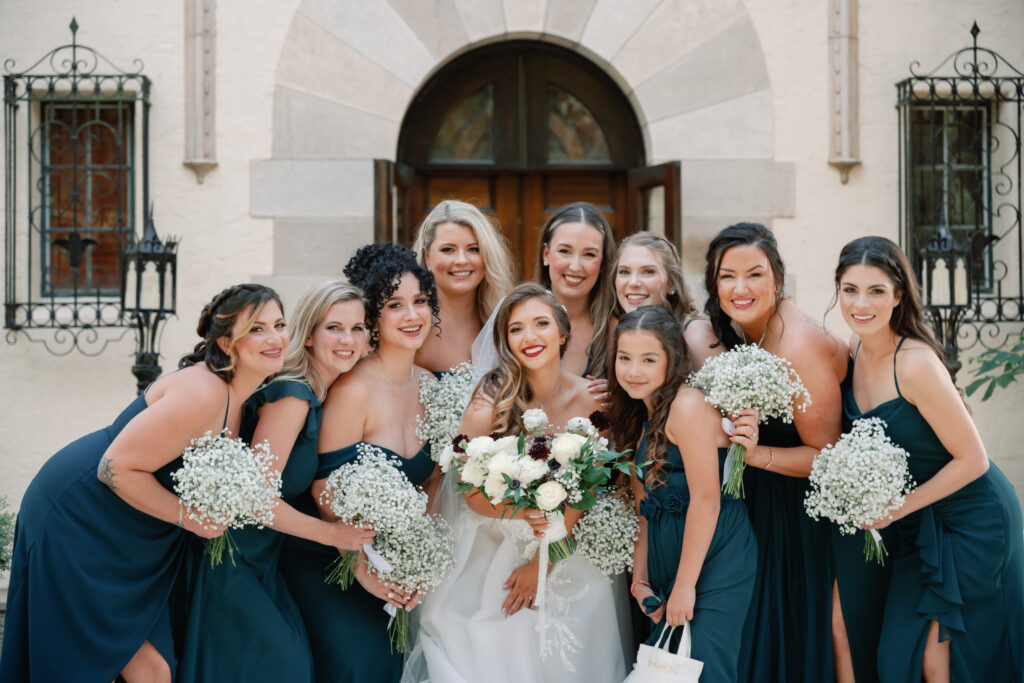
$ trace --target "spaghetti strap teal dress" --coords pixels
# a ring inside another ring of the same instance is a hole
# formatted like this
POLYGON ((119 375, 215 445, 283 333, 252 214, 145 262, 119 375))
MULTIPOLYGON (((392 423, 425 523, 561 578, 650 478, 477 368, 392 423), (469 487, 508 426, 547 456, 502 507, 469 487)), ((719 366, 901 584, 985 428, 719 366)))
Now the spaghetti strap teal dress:
MULTIPOLYGON (((950 680, 959 683, 1024 681, 1024 525, 1020 505, 1014 488, 993 462, 985 474, 952 494, 891 524, 897 538, 897 550, 892 559, 892 575, 884 612, 878 658, 879 679, 885 683, 922 681, 922 661, 927 634, 932 620, 939 623, 939 639, 950 643, 950 680)), ((897 397, 862 413, 849 393, 851 415, 880 418, 886 422, 886 433, 893 442, 908 451, 910 473, 919 486, 930 479, 952 458, 922 414, 901 395, 897 381, 897 397)))
MULTIPOLYGON (((230 531, 238 547, 233 564, 227 557, 222 564, 212 567, 201 543, 194 544, 190 554, 192 595, 178 679, 184 683, 239 680, 271 683, 313 681, 312 655, 301 615, 278 569, 278 561, 287 536, 269 528, 247 527, 230 531)), ((309 410, 305 424, 297 437, 282 473, 282 500, 291 505, 298 497, 306 497, 318 466, 317 444, 322 406, 312 389, 302 381, 280 380, 262 387, 244 404, 240 437, 247 442, 251 441, 262 405, 293 397, 309 404, 309 410)))
MULTIPOLYGON (((133 508, 97 479, 97 465, 113 440, 135 416, 148 408, 144 394, 139 396, 107 427, 72 442, 47 460, 26 490, 17 519, 2 648, 0 652, 0 681, 28 681, 96 682, 113 680, 146 640, 153 644, 174 671, 176 663, 171 625, 170 598, 184 555, 186 531, 133 508)), ((164 488, 174 491, 170 473, 181 466, 180 456, 154 473, 164 488)))
MULTIPOLYGON (((390 619, 383 609, 384 603, 354 582, 346 589, 325 583, 330 564, 338 557, 337 549, 290 537, 280 563, 280 569, 297 604, 305 624, 312 650, 317 683, 384 683, 401 680, 403 655, 392 653, 387 629, 390 619)), ((414 455, 406 459, 388 448, 376 446, 386 453, 398 458, 401 470, 414 485, 422 485, 434 470, 435 464, 430 455, 428 443, 414 455)), ((320 454, 315 479, 325 479, 337 468, 355 459, 359 442, 338 450, 320 454)), ((311 496, 306 496, 305 504, 316 508, 311 496)))
MULTIPOLYGON (((737 679, 737 670, 744 619, 752 596, 757 556, 756 542, 746 509, 742 501, 723 495, 717 524, 697 582, 694 614, 691 624, 692 645, 691 656, 705 663, 700 679, 702 683, 734 683, 737 679)), ((647 520, 647 555, 648 579, 657 598, 648 604, 653 607, 671 595, 679 565, 689 502, 689 492, 683 461, 678 447, 670 443, 666 447, 665 485, 651 489, 645 485, 646 497, 639 503, 639 511, 647 520)), ((654 627, 646 643, 653 646, 661 636, 665 623, 664 619, 654 627)), ((646 461, 647 440, 645 435, 637 449, 636 460, 638 464, 646 461)), ((671 648, 676 652, 681 630, 673 634, 671 648)), ((727 449, 718 449, 719 469, 724 463, 727 449)))
MULTIPOLYGON (((749 683, 827 683, 835 678, 831 629, 831 612, 834 572, 830 548, 830 524, 813 520, 804 512, 804 500, 808 486, 807 478, 791 477, 748 466, 744 474, 745 500, 757 542, 758 557, 753 596, 743 633, 739 671, 741 681, 749 683)), ((803 445, 796 427, 775 418, 760 426, 759 443, 764 446, 793 447, 803 445)))
MULTIPOLYGON (((863 533, 842 534, 835 524, 831 524, 831 545, 842 612, 851 654, 856 683, 874 683, 878 682, 877 654, 881 632, 883 613, 892 573, 893 559, 897 552, 896 534, 891 526, 880 530, 888 555, 883 565, 865 559, 863 533)), ((849 432, 855 419, 861 418, 852 395, 853 360, 851 357, 842 387, 843 409, 843 432, 849 432)))

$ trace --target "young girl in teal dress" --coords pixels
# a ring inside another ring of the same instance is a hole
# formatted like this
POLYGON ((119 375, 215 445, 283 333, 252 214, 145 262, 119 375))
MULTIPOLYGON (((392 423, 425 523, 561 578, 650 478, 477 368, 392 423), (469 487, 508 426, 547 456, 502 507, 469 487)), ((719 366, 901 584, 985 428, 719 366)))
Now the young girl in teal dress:
MULTIPOLYGON (((363 246, 345 267, 346 278, 364 292, 371 353, 332 385, 325 400, 318 442, 319 460, 311 493, 318 502, 330 472, 356 458, 359 443, 369 443, 397 457, 400 468, 413 484, 423 486, 432 494, 440 473, 429 453, 429 446, 418 441, 416 416, 425 415, 419 396, 420 376, 433 377, 413 359, 429 334, 436 330, 437 298, 431 274, 417 263, 411 251, 388 243, 363 246)), ((355 582, 346 589, 324 583, 330 565, 338 556, 337 550, 321 547, 290 551, 280 565, 304 620, 313 655, 317 682, 326 683, 398 681, 402 671, 402 653, 392 652, 388 632, 388 615, 382 610, 386 601, 397 608, 413 609, 422 596, 410 595, 367 572, 365 555, 359 557, 355 582)), ((329 507, 321 502, 320 510, 325 519, 334 519, 329 507)))
POLYGON ((439 376, 460 363, 470 361, 472 344, 490 315, 513 286, 512 259, 506 240, 486 216, 473 205, 458 200, 450 199, 439 202, 420 223, 413 250, 420 264, 429 269, 434 278, 439 304, 439 332, 430 335, 416 355, 416 363, 439 376))
POLYGON ((978 432, 942 361, 943 353, 924 321, 916 280, 904 254, 893 242, 881 237, 863 237, 843 247, 835 279, 843 318, 852 330, 852 379, 844 386, 844 409, 851 418, 876 417, 886 421, 886 435, 909 453, 910 471, 917 485, 891 517, 877 521, 872 528, 891 528, 897 537, 891 558, 892 575, 884 609, 877 658, 879 679, 886 683, 953 681, 959 683, 1024 680, 1024 530, 1020 505, 1013 487, 988 457, 978 432))
POLYGON ((280 371, 287 339, 279 297, 266 286, 249 284, 226 288, 203 309, 197 328, 201 341, 178 365, 183 369, 160 378, 105 428, 74 441, 49 459, 27 488, 18 517, 0 663, 0 681, 111 681, 119 675, 129 682, 171 681, 176 662, 169 599, 185 556, 186 530, 206 539, 223 533, 223 526, 208 527, 194 521, 174 492, 169 473, 181 467, 181 453, 206 431, 238 433, 243 403, 267 376, 280 371))
MULTIPOLYGON (((616 327, 613 348, 613 434, 619 448, 635 448, 636 463, 650 462, 642 480, 632 476, 632 487, 640 515, 640 533, 634 556, 634 578, 630 592, 656 625, 646 643, 655 645, 667 627, 691 623, 692 657, 704 663, 701 681, 708 683, 729 683, 737 681, 741 636, 753 589, 757 555, 755 539, 743 501, 722 495, 720 475, 730 440, 752 451, 757 445, 757 413, 749 409, 736 418, 734 435, 728 438, 721 428, 721 415, 705 401, 702 392, 683 383, 690 368, 687 346, 677 319, 662 306, 645 306, 625 315, 616 327)), ((670 647, 677 650, 681 629, 673 635, 670 647)))
POLYGON ((762 225, 743 223, 724 228, 709 244, 704 282, 709 296, 705 310, 725 348, 753 343, 789 361, 810 393, 812 404, 805 412, 797 412, 792 425, 773 418, 759 428, 759 447, 747 450, 744 480, 745 500, 757 540, 758 556, 754 592, 742 642, 739 679, 747 683, 828 683, 834 676, 832 617, 834 582, 828 522, 811 520, 804 511, 803 503, 813 459, 822 448, 838 439, 841 432, 841 382, 846 373, 848 349, 784 295, 785 269, 773 233, 762 225))
POLYGON ((288 539, 322 544, 338 550, 356 550, 372 538, 372 531, 321 520, 308 490, 318 469, 317 446, 323 396, 336 378, 354 367, 365 348, 365 317, 361 291, 341 280, 318 285, 304 294, 297 304, 282 372, 258 390, 243 406, 241 437, 256 444, 266 440, 277 457, 273 466, 282 474, 282 493, 274 512, 274 522, 267 528, 248 527, 231 532, 238 549, 231 563, 211 567, 199 546, 192 554, 192 596, 178 681, 313 681, 313 661, 301 616, 278 569, 278 559, 288 539))

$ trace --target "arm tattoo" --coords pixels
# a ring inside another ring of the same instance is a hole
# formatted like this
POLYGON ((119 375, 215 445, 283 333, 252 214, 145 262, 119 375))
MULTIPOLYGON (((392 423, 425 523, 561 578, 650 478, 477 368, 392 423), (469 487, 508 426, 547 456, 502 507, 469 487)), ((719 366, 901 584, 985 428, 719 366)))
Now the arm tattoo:
POLYGON ((117 492, 117 487, 114 482, 116 475, 111 469, 110 464, 110 458, 107 456, 103 456, 98 466, 97 473, 98 479, 115 493, 117 492))

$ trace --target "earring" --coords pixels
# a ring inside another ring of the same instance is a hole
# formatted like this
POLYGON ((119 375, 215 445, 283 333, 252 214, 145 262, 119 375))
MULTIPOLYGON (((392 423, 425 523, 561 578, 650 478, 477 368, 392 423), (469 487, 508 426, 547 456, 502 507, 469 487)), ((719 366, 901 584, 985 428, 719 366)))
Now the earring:
POLYGON ((543 261, 543 265, 544 267, 548 267, 549 265, 550 264, 546 261, 543 261))

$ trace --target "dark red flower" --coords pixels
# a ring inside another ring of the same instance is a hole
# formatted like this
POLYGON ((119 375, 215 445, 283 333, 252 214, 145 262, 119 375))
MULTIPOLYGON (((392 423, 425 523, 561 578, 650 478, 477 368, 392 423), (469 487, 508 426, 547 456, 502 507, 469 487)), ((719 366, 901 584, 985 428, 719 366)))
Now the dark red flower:
POLYGON ((489 434, 489 437, 494 440, 496 440, 502 438, 501 436, 502 435, 497 432, 493 432, 489 434))
POLYGON ((550 449, 545 439, 540 437, 534 439, 528 450, 528 455, 532 458, 538 460, 546 460, 550 454, 550 449))
POLYGON ((610 427, 612 423, 610 415, 604 411, 598 410, 590 414, 589 419, 595 428, 600 431, 604 431, 610 427))
POLYGON ((453 439, 452 443, 452 447, 455 452, 461 454, 466 453, 465 449, 468 444, 469 439, 468 435, 460 434, 453 439))

